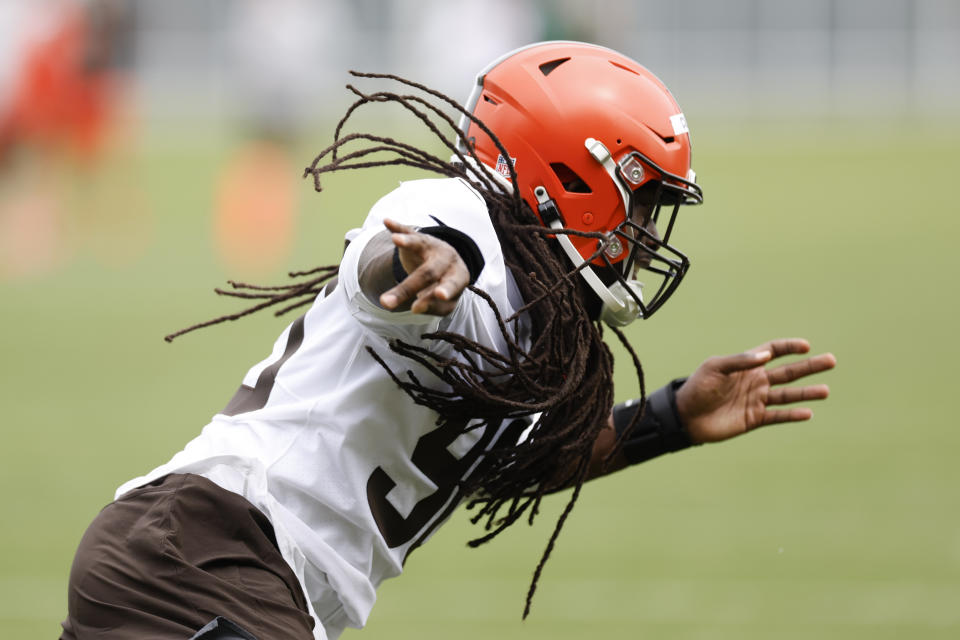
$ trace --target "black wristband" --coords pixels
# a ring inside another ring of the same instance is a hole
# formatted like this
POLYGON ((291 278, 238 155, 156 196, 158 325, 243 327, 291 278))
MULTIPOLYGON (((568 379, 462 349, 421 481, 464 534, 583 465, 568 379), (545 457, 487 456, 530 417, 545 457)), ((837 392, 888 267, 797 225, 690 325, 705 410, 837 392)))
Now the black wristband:
MULTIPOLYGON (((645 409, 632 430, 626 437, 622 447, 625 459, 631 464, 637 464, 666 453, 680 450, 691 446, 692 442, 677 413, 675 392, 687 380, 681 377, 647 396, 645 409)), ((618 437, 627 429, 640 407, 640 403, 635 400, 617 405, 613 408, 613 421, 618 437)))

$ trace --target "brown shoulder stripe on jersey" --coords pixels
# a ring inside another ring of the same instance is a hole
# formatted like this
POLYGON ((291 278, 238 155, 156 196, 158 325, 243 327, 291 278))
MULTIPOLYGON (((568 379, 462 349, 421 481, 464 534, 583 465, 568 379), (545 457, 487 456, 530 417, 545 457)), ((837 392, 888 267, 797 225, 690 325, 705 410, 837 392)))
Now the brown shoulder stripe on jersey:
POLYGON ((283 355, 276 361, 267 367, 260 373, 255 388, 242 384, 221 414, 233 416, 263 408, 267 402, 279 369, 296 351, 301 346, 304 335, 305 314, 292 323, 283 355))

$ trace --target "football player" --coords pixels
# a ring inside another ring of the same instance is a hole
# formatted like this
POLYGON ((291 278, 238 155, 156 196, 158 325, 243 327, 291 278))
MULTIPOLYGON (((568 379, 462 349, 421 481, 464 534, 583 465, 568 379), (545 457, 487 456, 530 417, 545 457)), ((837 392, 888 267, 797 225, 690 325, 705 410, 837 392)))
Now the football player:
MULTIPOLYGON (((84 535, 73 566, 63 638, 336 638, 346 626, 363 627, 382 580, 399 574, 409 553, 429 538, 459 504, 466 503, 481 530, 472 545, 485 542, 522 518, 533 518, 544 495, 573 487, 532 580, 526 611, 544 563, 586 479, 693 445, 727 439, 764 425, 809 419, 810 409, 779 405, 826 398, 825 384, 783 385, 835 366, 830 353, 767 367, 777 357, 809 351, 805 339, 774 340, 737 355, 710 358, 689 376, 629 403, 613 406, 612 356, 604 341, 604 325, 630 348, 619 327, 658 312, 688 272, 689 260, 672 241, 681 208, 703 201, 691 164, 690 139, 683 113, 662 83, 637 62, 601 46, 549 41, 511 52, 481 71, 457 125, 442 107, 459 108, 454 101, 415 83, 389 76, 417 93, 362 92, 339 126, 333 143, 307 169, 319 190, 323 173, 395 163, 433 171, 441 177, 408 181, 376 202, 361 226, 350 231, 341 264, 295 275, 293 284, 270 288, 239 284, 225 293, 257 300, 255 306, 184 331, 278 305, 281 311, 308 308, 279 335, 271 354, 247 373, 232 401, 171 461, 123 485, 84 535), (390 137, 341 131, 356 109, 386 102, 402 105, 438 136, 453 156, 448 161, 390 137)), ((643 379, 637 356, 630 351, 642 390, 643 379)))

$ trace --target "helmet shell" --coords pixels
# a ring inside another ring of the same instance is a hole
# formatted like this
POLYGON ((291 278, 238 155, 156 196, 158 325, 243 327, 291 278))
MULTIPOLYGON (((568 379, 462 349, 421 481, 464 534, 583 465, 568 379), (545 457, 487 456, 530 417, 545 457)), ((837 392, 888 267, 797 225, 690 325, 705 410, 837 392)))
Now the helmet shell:
MULTIPOLYGON (((588 137, 601 141, 616 161, 636 150, 668 173, 687 178, 691 161, 691 143, 680 108, 664 84, 642 65, 610 49, 579 42, 544 42, 509 53, 480 74, 468 109, 494 132, 508 152, 516 172, 520 194, 535 212, 538 204, 533 190, 542 184, 558 205, 565 227, 588 232, 610 232, 625 221, 627 214, 620 194, 610 175, 584 146, 588 137), (570 182, 573 174, 580 182, 570 182)), ((480 161, 510 178, 504 159, 491 138, 467 118, 462 126, 467 143, 473 145, 480 161)), ((596 239, 573 237, 574 244, 585 259, 596 252, 596 239)), ((630 186, 634 189, 664 177, 647 168, 641 181, 630 186)))

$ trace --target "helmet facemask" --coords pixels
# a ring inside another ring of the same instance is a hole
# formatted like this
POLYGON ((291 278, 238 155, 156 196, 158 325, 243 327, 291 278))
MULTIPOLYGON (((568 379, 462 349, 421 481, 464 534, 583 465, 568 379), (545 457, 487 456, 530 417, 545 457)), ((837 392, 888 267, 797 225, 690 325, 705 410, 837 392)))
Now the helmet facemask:
MULTIPOLYGON (((610 239, 599 255, 606 266, 601 276, 620 300, 629 295, 628 305, 636 308, 636 318, 648 318, 667 301, 679 285, 690 265, 687 256, 669 243, 680 205, 701 204, 703 191, 693 181, 669 174, 640 152, 633 151, 618 161, 615 177, 623 188, 619 193, 626 195, 625 210, 632 213, 610 234, 610 239), (612 261, 625 250, 629 252, 627 257, 617 262, 612 261), (639 270, 645 271, 642 282, 635 277, 639 270)), ((605 309, 608 323, 616 318, 605 309)))

